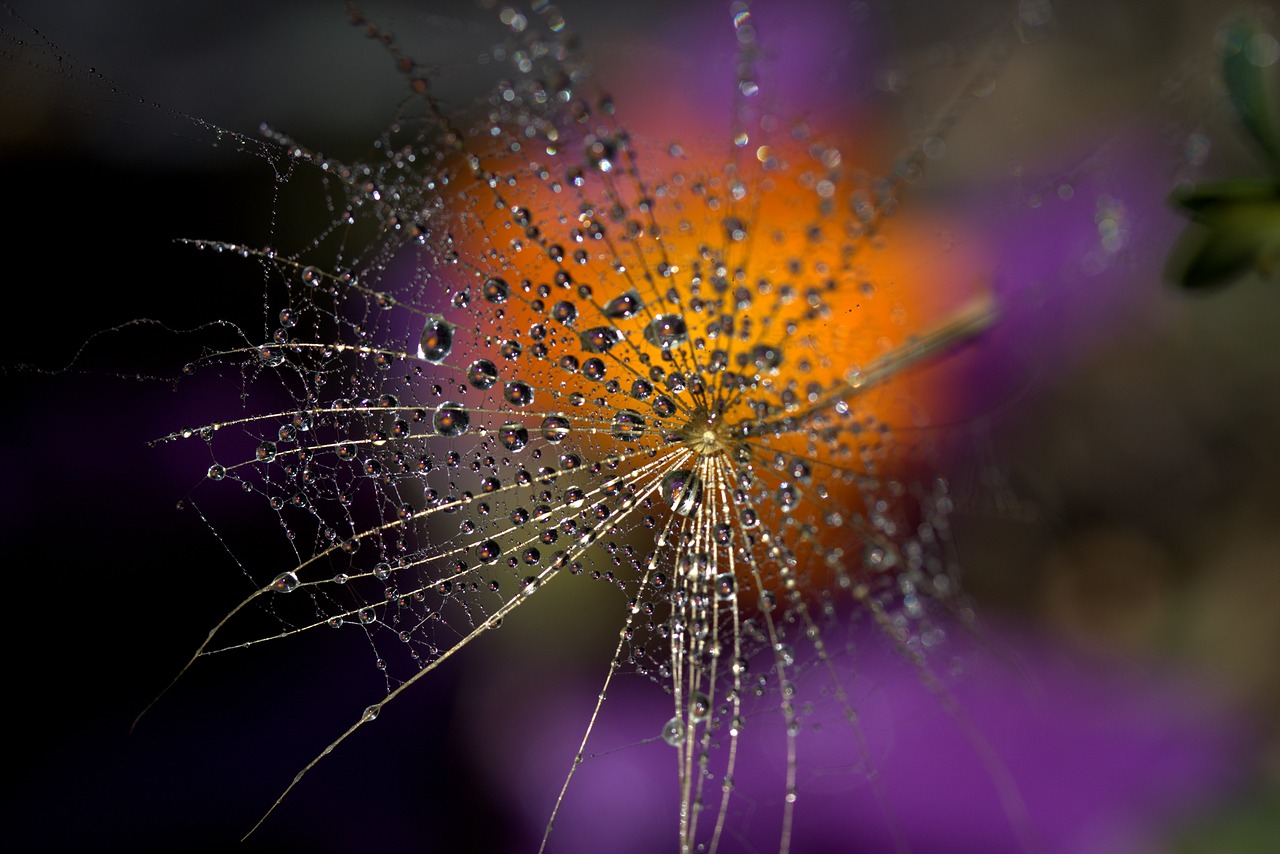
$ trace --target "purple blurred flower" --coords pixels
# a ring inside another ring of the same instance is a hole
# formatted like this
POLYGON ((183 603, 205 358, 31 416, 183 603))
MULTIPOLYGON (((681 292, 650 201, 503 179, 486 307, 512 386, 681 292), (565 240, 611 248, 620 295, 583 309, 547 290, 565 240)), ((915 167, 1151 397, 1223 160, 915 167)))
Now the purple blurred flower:
MULTIPOLYGON (((976 642, 955 631, 931 661, 962 671, 945 679, 945 694, 934 693, 915 666, 869 629, 851 654, 834 663, 855 708, 866 757, 834 699, 827 671, 811 665, 797 681, 798 701, 815 705, 799 737, 797 812, 792 851, 894 851, 895 838, 917 852, 1025 850, 1019 834, 1029 832, 1042 851, 1069 854, 1154 850, 1170 823, 1211 805, 1241 779, 1254 743, 1251 731, 1196 679, 1075 652, 1050 638, 1003 630, 976 642), (1002 799, 1001 780, 1009 779, 1013 797, 1002 799)), ((655 736, 670 710, 667 696, 642 680, 624 679, 612 690, 550 837, 552 852, 591 851, 606 837, 613 851, 670 850, 677 836, 676 752, 655 736)), ((511 710, 493 706, 473 721, 485 774, 498 799, 516 806, 530 846, 536 847, 592 706, 595 685, 583 684, 527 695, 518 729, 506 724, 511 710)), ((722 851, 772 851, 780 838, 786 743, 774 691, 765 695, 742 732, 722 851)), ((714 821, 720 794, 720 779, 707 780, 703 821, 714 821)), ((721 762, 729 740, 721 730, 712 763, 721 762)))

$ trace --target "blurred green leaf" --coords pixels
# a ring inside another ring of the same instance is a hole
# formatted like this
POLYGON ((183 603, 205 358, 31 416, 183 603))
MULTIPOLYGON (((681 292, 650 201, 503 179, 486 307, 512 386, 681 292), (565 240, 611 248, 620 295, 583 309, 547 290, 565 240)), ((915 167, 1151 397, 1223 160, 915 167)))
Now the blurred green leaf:
POLYGON ((1193 224, 1182 234, 1170 257, 1165 275, 1172 281, 1188 288, 1202 288, 1224 284, 1252 269, 1271 276, 1280 258, 1280 200, 1273 192, 1247 200, 1202 191, 1192 196, 1172 199, 1175 204, 1190 212, 1193 224))
POLYGON ((1259 204, 1271 202, 1280 202, 1280 180, 1238 179, 1228 181, 1197 185, 1174 191, 1170 197, 1170 203, 1190 215, 1193 220, 1202 221, 1227 208, 1245 204, 1259 204))
MULTIPOLYGON (((1170 255, 1165 272, 1166 278, 1184 287, 1198 289, 1225 284, 1253 269, 1269 277, 1280 262, 1280 178, 1237 179, 1175 190, 1168 201, 1193 222, 1182 234, 1170 255)), ((1280 132, 1266 68, 1274 63, 1275 42, 1252 17, 1240 17, 1226 24, 1221 35, 1221 68, 1227 93, 1242 125, 1272 163, 1273 170, 1280 171, 1280 132)))
POLYGON ((1269 95, 1267 75, 1263 67, 1255 62, 1256 40, 1267 35, 1253 18, 1243 17, 1230 22, 1223 32, 1222 71, 1227 91, 1241 122, 1275 166, 1280 167, 1280 134, 1277 129, 1273 100, 1269 95))

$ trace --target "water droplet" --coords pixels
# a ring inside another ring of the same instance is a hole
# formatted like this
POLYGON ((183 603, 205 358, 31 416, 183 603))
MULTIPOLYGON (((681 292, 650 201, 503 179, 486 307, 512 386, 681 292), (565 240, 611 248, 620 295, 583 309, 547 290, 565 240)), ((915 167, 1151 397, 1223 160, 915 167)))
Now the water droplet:
POLYGON ((762 371, 769 371, 776 370, 781 364, 783 359, 781 347, 772 345, 758 344, 751 349, 751 360, 756 369, 762 371))
POLYGON ((663 479, 661 489, 663 499, 676 513, 686 516, 692 516, 701 505, 704 489, 702 479, 694 472, 687 470, 679 470, 668 473, 663 479))
POLYGON ((477 550, 477 554, 481 561, 488 563, 493 563, 501 556, 502 552, 495 540, 488 540, 480 544, 477 550))
POLYGON ((374 704, 367 707, 364 711, 361 718, 361 722, 369 722, 375 720, 381 712, 381 704, 374 704))
POLYGON ((504 340, 500 347, 500 352, 504 359, 508 361, 514 361, 518 359, 522 353, 523 348, 519 341, 513 340, 504 340))
POLYGON ((275 367, 284 363, 285 359, 284 353, 279 347, 272 345, 265 345, 257 349, 257 356, 259 363, 269 367, 275 367))
POLYGON ((692 696, 690 702, 690 712, 689 717, 692 722, 699 722, 704 721, 709 717, 711 709, 711 702, 709 696, 702 692, 695 692, 692 696))
POLYGON ((677 410, 675 402, 669 397, 664 394, 654 399, 652 406, 654 413, 661 417, 668 417, 675 414, 677 410))
POLYGON ((614 417, 611 429, 612 435, 623 441, 635 441, 644 433, 645 421, 643 416, 631 409, 622 409, 614 417))
POLYGON ((258 446, 255 453, 256 459, 260 462, 271 462, 276 458, 277 452, 277 447, 276 443, 269 441, 263 441, 258 446))
POLYGON ((663 727, 661 735, 664 742, 674 747, 680 745, 684 740, 685 727, 682 719, 678 716, 670 719, 663 727))
POLYGON ((438 407, 433 416, 433 426, 437 434, 450 437, 458 436, 467 432, 470 424, 470 417, 468 411, 462 404, 453 402, 445 402, 438 407))
POLYGON ((682 345, 687 339, 688 335, 687 326, 681 315, 676 314, 659 315, 645 327, 644 336, 648 342, 665 350, 682 345))
POLYGON ((283 593, 289 593, 296 589, 299 583, 299 579, 295 573, 291 571, 287 571, 277 576, 269 587, 272 591, 283 593))
POLYGON ((589 136, 585 144, 585 155, 588 164, 602 172, 608 172, 612 171, 616 162, 617 152, 616 144, 611 140, 589 136))
POLYGON ((496 384, 498 377, 498 371, 496 366, 492 361, 485 359, 478 359, 469 366, 467 376, 469 384, 476 389, 485 390, 492 388, 496 384))
POLYGON ((551 316, 556 320, 566 325, 571 326, 576 322, 578 315, 577 307, 571 302, 567 301, 559 301, 552 308, 551 316))
POLYGON ((425 326, 421 334, 417 352, 418 358, 434 364, 440 364, 446 359, 452 349, 454 334, 454 326, 439 315, 429 315, 425 326))
POLYGON ((219 464, 213 464, 208 468, 207 475, 210 480, 219 481, 223 480, 226 475, 226 471, 225 467, 219 464))
POLYGON ((626 293, 615 298, 606 303, 602 310, 604 315, 612 319, 624 319, 632 317, 639 313, 643 308, 644 304, 636 290, 631 290, 626 293))
POLYGON ((781 510, 785 513, 789 513, 793 511, 800 501, 800 494, 798 489, 792 484, 784 482, 777 490, 774 497, 776 502, 781 510))
POLYGON ((504 304, 508 299, 510 291, 510 287, 504 279, 497 277, 493 277, 486 280, 481 290, 482 295, 484 299, 491 303, 498 304, 504 304))
POLYGON ((522 381, 516 381, 506 382, 504 389, 504 397, 506 401, 514 406, 521 407, 528 406, 533 402, 534 396, 534 391, 530 385, 522 381))
POLYGON ((542 423, 541 428, 541 434, 546 441, 553 443, 559 443, 570 433, 570 422, 565 418, 558 415, 552 415, 545 418, 542 423))
POLYGON ((736 592, 736 579, 733 573, 722 573, 715 578, 715 594, 717 599, 721 601, 729 601, 735 598, 736 592))
POLYGON ((499 428, 499 440, 506 449, 512 451, 519 451, 527 446, 529 439, 529 434, 526 427, 516 422, 507 421, 499 428))
POLYGON ((600 326, 586 330, 580 334, 581 347, 588 352, 597 353, 605 353, 623 340, 623 334, 615 328, 607 326, 600 326))

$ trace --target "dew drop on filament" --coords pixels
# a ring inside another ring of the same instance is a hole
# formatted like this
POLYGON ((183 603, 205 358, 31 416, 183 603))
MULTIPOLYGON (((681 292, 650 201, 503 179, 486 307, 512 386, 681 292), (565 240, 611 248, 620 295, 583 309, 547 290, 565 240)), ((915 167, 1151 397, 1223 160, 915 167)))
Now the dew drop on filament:
POLYGON ((452 350, 454 337, 454 326, 439 315, 430 315, 420 336, 417 354, 419 358, 433 364, 440 364, 448 357, 452 350))

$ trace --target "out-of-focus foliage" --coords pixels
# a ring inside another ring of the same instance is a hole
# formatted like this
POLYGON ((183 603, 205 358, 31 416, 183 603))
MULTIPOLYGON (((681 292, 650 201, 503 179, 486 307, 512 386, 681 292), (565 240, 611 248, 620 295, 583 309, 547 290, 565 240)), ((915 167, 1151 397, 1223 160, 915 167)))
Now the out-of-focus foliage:
POLYGON ((1276 40, 1253 18, 1239 18, 1229 23, 1221 33, 1221 76, 1239 122, 1267 159, 1271 173, 1263 177, 1238 179, 1196 185, 1175 191, 1169 201, 1193 222, 1178 239, 1165 272, 1171 281, 1191 289, 1227 284, 1253 269, 1270 278, 1280 260, 1280 144, 1280 124, 1277 120, 1272 76, 1267 71, 1275 62, 1276 40))

